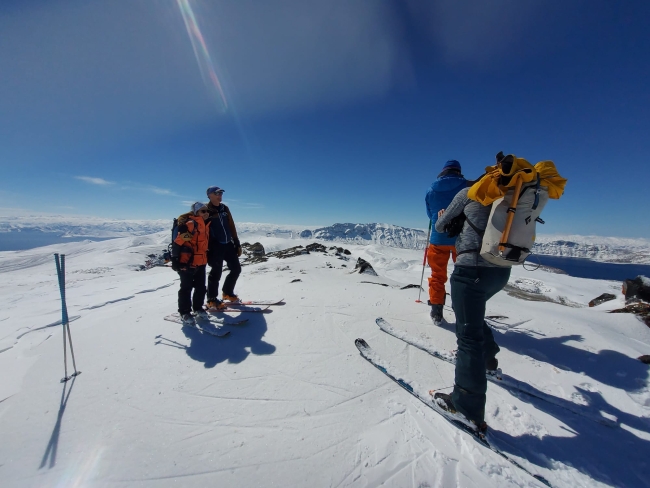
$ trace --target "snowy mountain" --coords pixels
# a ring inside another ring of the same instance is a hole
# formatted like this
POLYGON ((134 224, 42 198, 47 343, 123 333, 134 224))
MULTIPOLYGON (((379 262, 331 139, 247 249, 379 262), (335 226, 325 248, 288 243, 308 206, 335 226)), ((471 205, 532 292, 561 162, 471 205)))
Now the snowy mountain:
MULTIPOLYGON (((245 222, 236 224, 242 241, 251 240, 250 235, 260 235, 285 239, 311 239, 325 241, 366 245, 373 244, 405 249, 423 249, 426 244, 426 231, 389 224, 373 223, 366 224, 338 223, 328 226, 319 226, 283 225, 245 222)), ((101 238, 145 235, 170 230, 172 220, 125 220, 67 216, 41 215, 0 216, 0 240, 3 232, 37 231, 54 233, 67 237, 96 237, 101 238)), ((617 263, 650 264, 650 240, 592 236, 562 235, 538 235, 534 250, 537 254, 591 259, 595 261, 617 263)))
POLYGON ((567 235, 567 236, 538 235, 534 249, 535 253, 547 255, 583 258, 587 258, 596 261, 616 263, 650 264, 650 240, 644 239, 629 239, 608 237, 567 235))
POLYGON ((104 238, 147 235, 171 228, 171 220, 132 220, 110 219, 94 217, 34 214, 10 215, 0 215, 0 239, 3 233, 10 232, 28 232, 33 231, 56 234, 63 237, 91 237, 104 238))
POLYGON ((426 232, 418 229, 407 228, 395 225, 376 223, 364 224, 338 223, 331 226, 304 230, 298 235, 302 238, 360 244, 378 244, 391 247, 410 249, 424 249, 426 242, 426 232))
MULTIPOLYGON (((545 255, 585 258, 596 261, 618 263, 650 264, 650 240, 644 239, 631 239, 591 236, 547 236, 539 235, 534 248, 534 253, 545 255)), ((303 238, 312 238, 318 240, 345 242, 359 244, 380 244, 385 246, 409 249, 423 249, 426 242, 426 231, 419 229, 414 229, 393 225, 377 224, 336 224, 329 226, 301 232, 299 236, 303 238)))
MULTIPOLYGON (((70 486, 200 486, 239 487, 270 486, 351 487, 366 486, 542 487, 537 481, 457 429, 361 358, 353 342, 360 336, 420 389, 449 391, 455 368, 381 331, 374 322, 378 316, 425 343, 447 350, 455 348, 455 318, 450 306, 443 311, 448 322, 433 328, 426 306, 414 302, 419 290, 401 288, 420 281, 422 251, 373 244, 344 244, 351 256, 320 251, 244 266, 236 291, 245 299, 285 299, 264 314, 239 314, 249 322, 237 326, 223 325, 231 334, 224 340, 162 320, 176 309, 178 275, 165 266, 137 272, 149 253, 158 252, 168 233, 64 244, 23 251, 0 252, 0 445, 0 475, 3 487, 70 486), (60 299, 53 252, 66 253, 67 307, 79 376, 64 385, 60 299), (350 272, 359 257, 372 264, 378 277, 350 272)), ((505 375, 539 395, 535 398, 494 382, 488 385, 486 412, 490 442, 533 473, 543 476, 554 487, 648 486, 647 454, 650 444, 650 385, 648 366, 635 359, 650 352, 650 329, 630 313, 606 313, 624 305, 619 282, 586 279, 514 268, 508 287, 523 293, 499 292, 487 305, 495 338, 500 346, 499 363, 505 375), (617 295, 617 299, 589 309, 587 302, 606 291, 617 295)), ((246 233, 248 241, 262 243, 266 249, 313 244, 314 239, 287 239, 263 227, 246 233)))

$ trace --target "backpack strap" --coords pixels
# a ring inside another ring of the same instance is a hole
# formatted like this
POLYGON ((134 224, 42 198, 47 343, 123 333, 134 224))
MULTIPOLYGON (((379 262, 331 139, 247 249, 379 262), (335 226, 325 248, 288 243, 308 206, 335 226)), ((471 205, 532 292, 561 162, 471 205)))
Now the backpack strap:
MULTIPOLYGON (((485 233, 485 229, 479 229, 476 225, 472 223, 470 219, 466 217, 466 221, 473 230, 474 230, 482 239, 485 233)), ((481 249, 468 249, 457 253, 457 256, 462 254, 469 253, 479 253, 481 249)))
MULTIPOLYGON (((541 190, 541 178, 538 172, 537 176, 537 180, 535 185, 530 185, 523 188, 519 194, 519 198, 521 198, 525 192, 529 189, 535 188, 535 198, 534 202, 532 206, 532 210, 534 210, 538 207, 539 203, 539 197, 541 190)), ((517 209, 509 208, 508 211, 513 212, 517 209)))

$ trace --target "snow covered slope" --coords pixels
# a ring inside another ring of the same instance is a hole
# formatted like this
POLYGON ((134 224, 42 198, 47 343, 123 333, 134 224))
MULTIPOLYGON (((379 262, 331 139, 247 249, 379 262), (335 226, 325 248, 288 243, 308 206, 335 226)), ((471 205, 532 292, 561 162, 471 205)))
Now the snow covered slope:
MULTIPOLYGON (((78 243, 0 254, 0 478, 4 487, 79 486, 200 486, 245 487, 260 486, 533 487, 542 485, 460 432, 381 374, 358 354, 353 339, 363 337, 380 353, 422 386, 448 391, 453 382, 454 368, 378 330, 374 318, 382 316, 401 329, 444 349, 455 347, 453 311, 445 309, 448 325, 432 327, 426 306, 414 303, 418 289, 399 289, 420 279, 422 252, 376 245, 344 245, 353 252, 348 261, 329 253, 314 253, 245 267, 236 291, 244 298, 285 298, 285 303, 264 314, 248 314, 248 324, 229 327, 230 337, 217 339, 163 320, 164 316, 176 310, 177 276, 167 267, 135 272, 147 254, 159 251, 167 234, 123 238, 95 243, 78 243), (52 252, 67 254, 67 297, 76 361, 82 374, 67 385, 58 381, 63 376, 60 304, 52 252), (358 256, 370 262, 380 276, 350 274, 358 256)), ((556 487, 649 486, 650 398, 648 367, 634 358, 650 352, 650 329, 631 315, 605 313, 622 305, 622 298, 589 309, 586 302, 604 292, 620 293, 620 283, 573 278, 569 276, 515 269, 510 283, 513 287, 573 305, 539 301, 524 301, 502 291, 488 303, 488 314, 506 316, 494 323, 503 372, 568 405, 570 410, 490 384, 486 412, 493 443, 556 487), (615 419, 619 426, 609 428, 574 412, 615 419)), ((314 241, 248 234, 271 250, 314 241)))

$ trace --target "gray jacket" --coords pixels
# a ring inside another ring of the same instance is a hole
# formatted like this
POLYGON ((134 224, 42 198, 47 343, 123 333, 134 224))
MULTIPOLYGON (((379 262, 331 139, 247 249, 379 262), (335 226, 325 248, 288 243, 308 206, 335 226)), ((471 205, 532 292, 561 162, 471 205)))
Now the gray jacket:
POLYGON ((471 221, 475 227, 482 230, 486 228, 492 206, 493 205, 485 206, 466 197, 470 188, 465 188, 458 192, 443 214, 437 221, 434 228, 438 232, 444 232, 444 227, 448 223, 455 217, 464 212, 467 218, 463 226, 462 230, 456 241, 455 247, 458 254, 456 265, 465 266, 500 267, 489 262, 480 257, 480 250, 482 242, 482 236, 477 233, 470 225, 467 220, 471 221), (477 252, 461 252, 473 250, 477 252))

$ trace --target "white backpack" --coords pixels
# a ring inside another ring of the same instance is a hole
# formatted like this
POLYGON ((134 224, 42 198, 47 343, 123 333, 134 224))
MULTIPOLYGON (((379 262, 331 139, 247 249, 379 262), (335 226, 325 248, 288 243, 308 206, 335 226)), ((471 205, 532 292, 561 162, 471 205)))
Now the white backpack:
POLYGON ((537 222, 544 223, 539 217, 549 198, 548 189, 540 184, 539 174, 537 180, 522 186, 507 241, 503 244, 501 241, 509 212, 512 211, 510 204, 513 200, 514 188, 510 189, 503 197, 493 202, 491 211, 486 228, 484 232, 480 254, 483 259, 496 265, 503 266, 521 265, 530 254, 535 241, 537 222))

